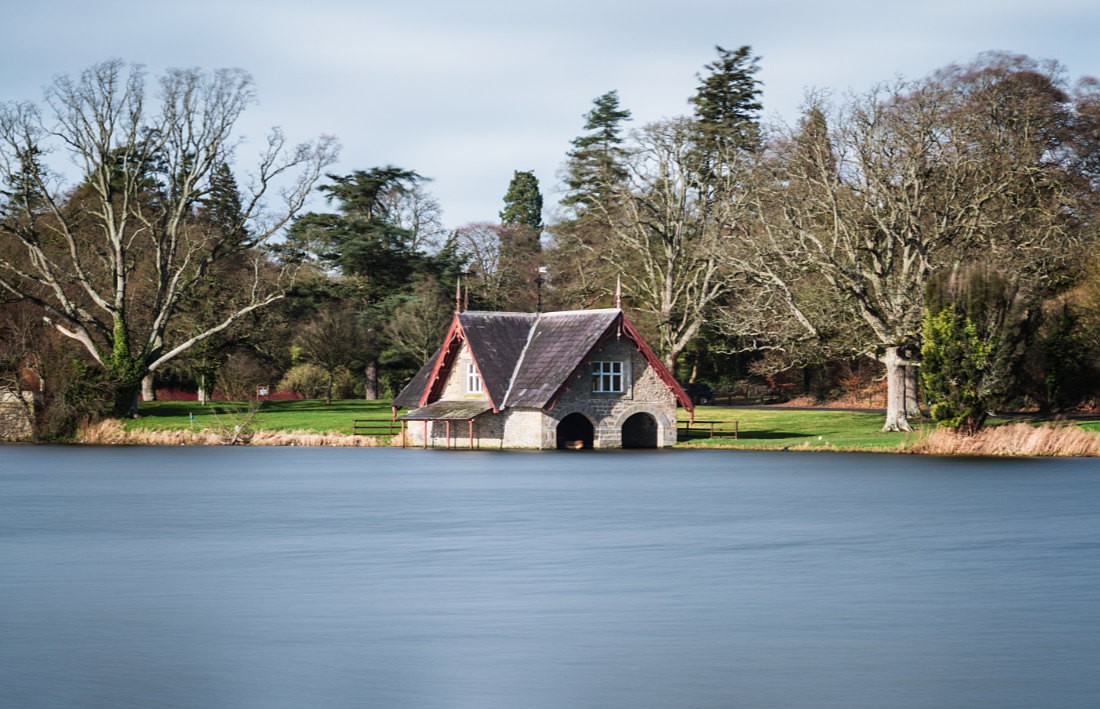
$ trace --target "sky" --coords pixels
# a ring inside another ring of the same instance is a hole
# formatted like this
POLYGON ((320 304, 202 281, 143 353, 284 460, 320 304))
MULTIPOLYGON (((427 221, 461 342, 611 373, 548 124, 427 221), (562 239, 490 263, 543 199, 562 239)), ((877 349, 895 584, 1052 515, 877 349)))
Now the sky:
POLYGON ((1100 75, 1100 4, 1092 0, 945 0, 894 2, 890 0, 777 1, 707 0, 464 0, 389 0, 190 0, 181 3, 158 0, 38 0, 5 7, 0 56, 0 101, 41 100, 43 87, 59 74, 75 74, 109 57, 144 65, 153 77, 169 67, 243 68, 254 76, 259 101, 240 120, 239 162, 259 153, 268 128, 279 125, 294 142, 334 134, 343 146, 334 174, 393 164, 431 178, 428 189, 440 201, 449 229, 473 222, 498 221, 503 196, 515 170, 534 171, 546 199, 546 220, 554 219, 566 154, 596 96, 617 89, 621 105, 633 113, 632 127, 691 112, 688 102, 718 45, 731 49, 748 44, 760 58, 765 119, 794 122, 807 89, 826 89, 840 95, 899 77, 918 79, 947 64, 968 62, 985 50, 1003 50, 1061 62, 1071 78, 1100 75))

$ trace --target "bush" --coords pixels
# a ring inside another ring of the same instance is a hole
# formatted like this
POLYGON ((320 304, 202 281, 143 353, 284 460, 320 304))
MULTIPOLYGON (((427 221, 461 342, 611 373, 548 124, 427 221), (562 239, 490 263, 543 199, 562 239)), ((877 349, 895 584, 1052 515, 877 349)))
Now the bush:
POLYGON ((60 441, 73 439, 81 425, 100 420, 110 411, 115 399, 117 386, 98 370, 92 368, 82 360, 72 359, 65 365, 58 367, 45 393, 43 405, 36 427, 36 439, 46 441, 60 441))
POLYGON ((323 397, 327 387, 328 375, 320 366, 307 363, 294 366, 286 373, 277 385, 277 390, 291 391, 307 399, 315 399, 323 397))
MULTIPOLYGON (((320 399, 326 397, 329 375, 323 368, 314 364, 307 363, 297 365, 290 369, 278 384, 278 389, 293 392, 307 399, 320 399)), ((353 373, 345 367, 341 367, 336 371, 333 383, 333 397, 338 398, 351 398, 355 396, 358 385, 358 381, 353 373)))

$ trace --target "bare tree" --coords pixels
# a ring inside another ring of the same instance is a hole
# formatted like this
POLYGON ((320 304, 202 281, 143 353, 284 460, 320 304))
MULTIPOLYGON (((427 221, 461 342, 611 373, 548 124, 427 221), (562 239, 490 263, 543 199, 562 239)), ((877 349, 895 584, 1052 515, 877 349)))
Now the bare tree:
POLYGON ((743 182, 752 154, 733 150, 717 159, 712 154, 705 179, 701 179, 696 123, 684 118, 648 125, 636 133, 623 163, 629 176, 626 181, 607 186, 617 194, 604 216, 609 230, 603 258, 622 273, 624 289, 636 307, 656 322, 659 351, 670 370, 710 316, 714 307, 737 285, 727 264, 729 243, 742 237, 748 218, 748 202, 743 196, 743 182))
POLYGON ((331 404, 336 375, 341 368, 351 368, 356 363, 373 362, 375 358, 370 351, 376 348, 359 315, 348 310, 332 308, 320 311, 314 319, 301 328, 295 340, 305 360, 323 369, 328 377, 326 392, 326 404, 331 404))
POLYGON ((488 307, 499 308, 504 305, 504 288, 501 258, 501 232, 505 229, 502 225, 484 222, 478 222, 465 225, 456 230, 453 237, 458 254, 465 259, 469 270, 470 285, 474 288, 476 298, 488 307))
POLYGON ((427 361, 439 346, 451 321, 455 304, 442 297, 439 292, 438 284, 430 279, 418 284, 408 299, 396 308, 385 326, 385 332, 391 343, 393 350, 419 364, 427 361))
POLYGON ((437 199, 425 189, 422 183, 417 182, 406 188, 387 192, 382 197, 388 217, 395 226, 407 232, 409 236, 408 246, 412 251, 430 253, 438 251, 442 246, 446 236, 446 230, 442 222, 442 209, 437 199))
POLYGON ((752 275, 789 309, 808 334, 815 335, 822 321, 809 316, 796 277, 811 275, 826 282, 839 302, 853 306, 867 335, 864 353, 884 364, 889 388, 885 430, 910 430, 906 415, 920 349, 924 286, 934 271, 973 257, 1008 263, 1042 277, 1070 252, 1080 223, 1073 206, 1079 185, 1062 150, 1072 126, 1066 119, 1068 99, 1053 68, 1019 58, 990 55, 965 68, 953 67, 923 81, 896 83, 852 99, 835 110, 819 97, 812 97, 800 128, 777 137, 771 144, 769 188, 756 191, 757 232, 739 253, 738 267, 752 275))
POLYGON ((120 386, 118 409, 129 408, 140 380, 201 341, 229 327, 244 316, 284 296, 288 273, 265 279, 264 272, 279 268, 265 256, 261 247, 299 211, 323 169, 336 158, 337 145, 327 136, 312 144, 290 146, 278 129, 272 131, 245 183, 239 228, 228 230, 196 219, 196 207, 209 191, 211 178, 218 165, 230 163, 237 147, 232 131, 238 118, 254 98, 251 76, 241 70, 170 70, 159 80, 159 103, 147 94, 143 69, 113 60, 95 65, 77 77, 59 76, 46 91, 45 104, 11 103, 0 106, 0 180, 10 187, 0 208, 0 288, 37 305, 57 330, 80 343, 120 386), (169 341, 179 300, 206 277, 215 263, 235 255, 247 255, 253 262, 247 300, 218 322, 179 341, 169 341), (81 183, 69 191, 37 158, 59 148, 69 154, 81 175, 81 183), (269 211, 266 203, 277 195, 279 207, 269 211))

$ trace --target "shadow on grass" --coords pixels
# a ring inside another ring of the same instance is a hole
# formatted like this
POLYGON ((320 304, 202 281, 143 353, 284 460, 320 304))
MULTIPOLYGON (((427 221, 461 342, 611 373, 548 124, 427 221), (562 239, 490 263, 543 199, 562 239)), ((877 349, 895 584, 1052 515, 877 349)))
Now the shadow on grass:
POLYGON ((690 436, 685 437, 681 434, 680 441, 716 440, 764 440, 793 439, 813 438, 811 434, 780 431, 749 431, 741 430, 737 438, 735 439, 731 436, 711 437, 708 432, 700 431, 697 433, 693 431, 690 436))
MULTIPOLYGON (((339 412, 364 414, 373 413, 390 413, 391 409, 390 401, 384 400, 373 401, 361 400, 335 400, 330 404, 326 404, 324 400, 266 400, 261 403, 265 412, 339 412)), ((212 401, 204 406, 192 401, 173 401, 169 402, 144 402, 139 405, 140 412, 144 415, 177 415, 182 411, 191 411, 197 413, 205 411, 234 408, 247 404, 243 402, 212 401)))
POLYGON ((811 434, 780 431, 741 431, 738 439, 747 440, 764 440, 789 439, 812 438, 811 434))

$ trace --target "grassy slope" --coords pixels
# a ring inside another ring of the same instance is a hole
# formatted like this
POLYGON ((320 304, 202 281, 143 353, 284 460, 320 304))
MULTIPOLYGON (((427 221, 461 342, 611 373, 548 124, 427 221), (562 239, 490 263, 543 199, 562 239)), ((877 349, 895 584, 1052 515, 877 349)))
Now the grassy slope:
MULTIPOLYGON (((903 442, 914 439, 918 434, 881 434, 882 414, 835 411, 808 411, 779 408, 767 409, 699 407, 696 413, 696 422, 738 420, 741 432, 740 439, 695 440, 683 443, 682 447, 795 448, 831 448, 877 450, 894 450, 903 442)), ((386 423, 392 415, 388 403, 357 400, 342 400, 326 406, 322 400, 274 401, 265 402, 254 424, 255 428, 270 430, 352 433, 352 420, 364 418, 386 423)), ((127 429, 197 429, 216 426, 216 415, 225 405, 201 406, 194 402, 151 402, 140 406, 142 418, 125 422, 127 429)))

